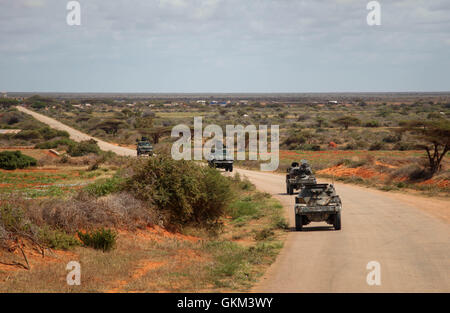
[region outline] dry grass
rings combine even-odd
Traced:
[[[76,200],[81,202],[72,204],[50,200],[40,202],[33,210],[32,220],[58,225],[69,231],[81,226],[109,225],[119,230],[116,249],[107,253],[83,247],[76,247],[68,252],[59,254],[58,259],[48,255],[43,259],[30,256],[31,270],[27,271],[17,268],[13,271],[0,267],[0,292],[189,292],[222,291],[246,291],[252,286],[274,260],[282,245],[280,241],[284,238],[283,224],[280,225],[281,205],[266,194],[259,193],[246,181],[235,177],[234,181],[238,198],[232,207],[242,207],[242,203],[256,203],[252,210],[241,210],[232,217],[225,217],[222,231],[213,233],[191,227],[183,229],[184,234],[168,232],[158,226],[139,227],[155,220],[145,220],[148,216],[133,215],[130,211],[140,211],[142,203],[124,194],[112,195],[101,198],[90,204],[80,204],[88,201]],[[65,265],[70,261],[79,261],[82,271],[81,286],[67,286]],[[267,234],[267,228],[271,236],[262,237],[257,234]],[[68,215],[64,211],[77,212]]]

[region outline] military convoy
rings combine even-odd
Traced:
[[[136,140],[137,144],[137,156],[146,155],[150,156],[153,155],[153,147],[147,137],[142,137],[140,141],[139,139]]]
[[[292,163],[290,168],[288,168],[286,178],[286,184],[287,194],[292,195],[295,189],[300,189],[299,193],[295,198],[295,227],[297,231],[303,230],[303,226],[313,222],[320,222],[324,221],[334,226],[335,230],[341,230],[341,218],[342,202],[340,198],[336,193],[334,186],[331,184],[318,184],[307,161],[302,160],[300,164],[296,162]]]
[[[286,181],[286,191],[289,195],[293,194],[295,190],[301,189],[306,184],[316,184],[316,179],[312,172],[310,167],[306,160],[302,160],[300,165],[298,162],[293,162],[287,170]]]

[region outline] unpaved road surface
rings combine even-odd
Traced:
[[[342,231],[336,231],[325,223],[312,223],[306,226],[303,232],[290,231],[284,248],[272,266],[254,289],[255,292],[428,292],[450,292],[450,225],[444,220],[431,215],[427,210],[431,210],[433,199],[417,197],[425,203],[429,202],[430,206],[426,211],[403,200],[405,196],[397,198],[380,191],[344,184],[335,184],[338,193],[343,200]],[[295,195],[285,195],[285,176],[278,174],[259,172],[237,169],[241,174],[247,176],[259,190],[270,193],[282,203],[286,209],[291,227],[295,226],[293,208]],[[369,272],[366,268],[369,261],[378,261],[381,266],[381,286],[368,286],[366,279]]]
[[[110,151],[114,152],[119,155],[128,156],[136,156],[136,150],[118,146],[93,137],[81,132],[58,121],[54,119],[44,115],[35,112],[25,108],[21,106],[17,106],[17,109],[22,112],[26,113],[32,116],[39,121],[46,124],[55,129],[67,131],[70,135],[70,138],[76,141],[81,141],[93,139],[96,140],[100,148],[105,151]]]
[[[284,248],[275,262],[253,290],[257,292],[450,292],[450,225],[447,218],[450,208],[449,201],[437,200],[414,196],[390,194],[366,188],[336,183],[336,190],[343,200],[342,231],[335,231],[325,223],[311,223],[301,232],[291,231],[288,235]],[[292,229],[294,225],[294,196],[285,195],[284,175],[238,169],[236,170],[249,178],[259,190],[267,192],[282,202]],[[30,114],[40,121],[54,128],[68,131],[72,138],[77,141],[93,138],[48,117],[18,106],[20,111]],[[381,266],[381,286],[368,286],[366,278],[370,271],[366,267],[370,261],[378,261]],[[94,138],[98,142],[101,149],[115,152],[121,155],[135,155],[135,150],[117,146]]]

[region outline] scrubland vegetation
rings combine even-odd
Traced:
[[[148,277],[157,275],[159,284],[151,285],[142,284],[137,290],[153,291],[162,290],[234,289],[247,290],[268,265],[272,262],[282,245],[280,239],[286,224],[282,216],[282,207],[268,195],[257,192],[250,182],[237,176],[224,178],[217,170],[184,161],[174,161],[169,157],[160,156],[131,162],[108,178],[102,178],[65,196],[24,197],[21,193],[11,192],[0,200],[0,279],[9,276],[7,283],[3,284],[0,290],[31,291],[35,288],[44,287],[38,291],[65,291],[68,287],[54,276],[65,274],[54,267],[34,266],[46,258],[55,263],[53,256],[62,250],[79,258],[93,258],[105,260],[102,254],[107,253],[110,263],[126,262],[130,269],[139,266],[139,261],[158,262],[162,255],[155,255],[154,249],[160,249],[160,254],[182,255],[186,249],[200,257],[177,264],[180,268],[161,274],[149,270]],[[117,287],[113,279],[96,285],[88,281],[79,291],[87,290],[104,291]],[[125,273],[112,273],[117,269],[114,264],[108,273],[91,272],[92,278],[105,279],[104,275],[122,279]],[[33,279],[47,271],[47,287],[37,286],[40,282]],[[145,249],[127,250],[128,258],[122,257],[129,245],[141,245],[145,243]],[[177,275],[188,279],[174,286],[167,285]],[[15,271],[11,276],[9,267],[33,268],[33,271]],[[157,268],[171,267],[175,265],[169,263]],[[33,280],[31,287],[25,284],[29,279]],[[152,233],[159,229],[162,235]],[[150,239],[143,234],[152,234]],[[144,275],[138,279],[149,279]],[[174,231],[166,234],[167,230]]]

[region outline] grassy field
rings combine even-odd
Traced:
[[[61,163],[62,157],[54,155],[45,149],[0,149],[0,151],[14,151],[19,150],[24,154],[37,159],[41,166],[24,169],[18,169],[13,171],[0,169],[0,195],[19,194],[27,198],[54,197],[64,197],[72,195],[82,188],[98,179],[102,179],[110,177],[115,173],[114,167],[106,166],[96,170],[88,170],[89,163],[77,165],[67,164]],[[83,158],[74,158],[80,160],[81,164]],[[86,159],[86,162],[94,162]]]

